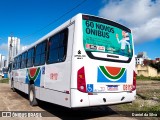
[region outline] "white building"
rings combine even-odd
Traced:
[[[20,52],[20,39],[16,37],[8,37],[8,62],[16,55]]]
[[[0,69],[3,67],[5,67],[5,56],[1,54],[0,55]]]
[[[2,68],[6,67],[6,62],[5,64],[6,58],[6,57],[2,55],[2,60],[1,58],[2,62],[1,60],[1,66]]]
[[[0,76],[4,76],[3,75],[2,71],[4,67],[6,67],[5,55],[4,57],[1,53],[0,56]]]
[[[21,52],[22,52],[28,48],[28,46],[22,46],[21,48]]]
[[[2,76],[2,55],[0,53],[0,76]]]
[[[144,59],[142,58],[136,58],[136,64],[143,64]]]
[[[136,64],[143,64],[143,62],[145,59],[149,59],[146,52],[139,52],[135,59],[136,59]]]

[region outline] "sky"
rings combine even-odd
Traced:
[[[160,57],[160,0],[0,0],[0,54],[7,55],[7,42],[9,36],[13,36],[17,37],[21,39],[21,46],[27,46],[31,44],[64,22],[78,13],[83,13],[90,14],[106,18],[117,22],[128,27],[132,30],[135,48],[135,55],[139,52],[145,51],[151,59],[155,59],[155,57]],[[68,11],[72,11],[67,14]],[[74,7],[79,6],[76,8]],[[60,18],[62,19],[57,19]]]

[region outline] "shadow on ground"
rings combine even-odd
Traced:
[[[54,117],[54,116],[64,120],[65,119],[77,119],[75,120],[80,119],[89,119],[101,117],[114,116],[118,116],[118,113],[110,108],[111,107],[106,106],[92,107],[83,108],[75,109],[71,109],[61,106],[46,102],[42,101],[38,101],[38,106],[45,111],[48,116]],[[24,94],[24,93],[17,90],[16,92],[23,97],[27,99],[28,99],[28,95]]]

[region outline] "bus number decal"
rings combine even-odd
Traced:
[[[123,85],[123,90],[126,91],[131,91],[133,87],[134,86],[130,84],[127,84]]]
[[[50,75],[50,79],[53,80],[57,80],[58,76],[58,73],[51,73]]]

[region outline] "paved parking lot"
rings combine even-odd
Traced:
[[[44,114],[52,117],[46,117],[45,119],[88,119],[105,120],[109,120],[113,119],[115,120],[119,120],[123,119],[124,120],[129,120],[134,118],[120,117],[119,117],[120,115],[115,111],[109,107],[103,106],[104,107],[88,108],[78,109],[74,110],[59,106],[49,103],[43,102],[39,102],[39,106],[35,106],[35,107],[30,106],[28,100],[28,96],[25,94],[18,91],[17,92],[13,92],[10,88],[9,84],[4,83],[0,83],[0,111],[43,111],[46,113]],[[13,119],[23,119],[25,118],[21,118],[18,117]],[[45,118],[36,118],[37,120],[42,119],[44,119]],[[7,120],[9,119],[7,118],[2,118]],[[26,118],[24,119],[29,119],[31,120],[31,118]]]

